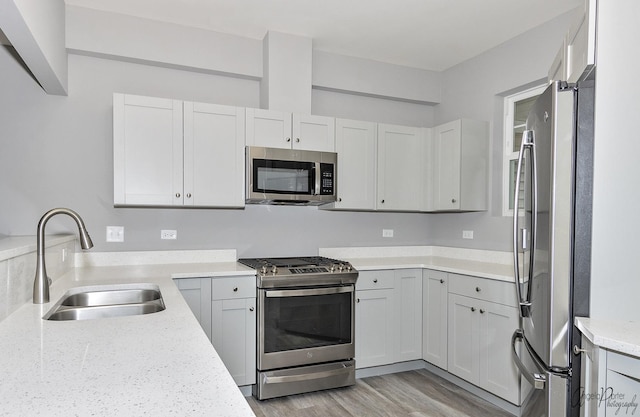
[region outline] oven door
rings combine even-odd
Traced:
[[[260,289],[258,301],[258,370],[267,370],[341,360],[353,358],[355,353],[354,344],[354,304],[355,294],[353,285],[297,289]]]

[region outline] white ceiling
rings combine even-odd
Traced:
[[[335,53],[430,70],[443,70],[477,55],[580,5],[582,0],[176,0],[65,0],[66,4],[119,13],[206,29],[262,40],[268,30],[311,37],[314,49]]]

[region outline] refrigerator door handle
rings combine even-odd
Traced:
[[[546,382],[546,375],[538,372],[531,372],[524,364],[518,355],[516,348],[516,342],[519,340],[524,342],[524,335],[522,329],[517,329],[514,333],[512,337],[511,345],[512,349],[512,358],[520,372],[531,385],[536,389],[543,390],[545,386]]]
[[[525,130],[523,134],[517,162],[514,198],[513,229],[513,242],[514,272],[516,292],[520,315],[522,318],[530,316],[531,300],[530,302],[532,284],[535,246],[535,229],[537,217],[537,172],[535,169],[536,160],[535,153],[535,149],[533,145],[533,131],[529,130]],[[520,269],[518,251],[518,243],[519,221],[518,211],[520,195],[520,187],[522,167],[526,150],[530,151],[532,160],[530,164],[532,176],[532,215],[529,251],[528,291],[526,299],[523,298],[521,288]],[[526,232],[523,228],[523,248],[526,248]]]

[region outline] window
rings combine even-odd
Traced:
[[[536,99],[545,89],[547,85],[541,85],[509,96],[504,99],[505,118],[504,143],[503,184],[503,216],[512,216],[514,207],[515,183],[518,155],[524,130],[526,126],[526,119],[529,111]],[[524,206],[523,193],[519,201],[519,210]],[[524,175],[521,175],[521,184],[524,180]]]

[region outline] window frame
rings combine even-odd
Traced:
[[[518,159],[518,151],[513,152],[513,132],[516,127],[514,121],[515,106],[517,102],[542,94],[547,87],[547,84],[542,84],[518,92],[505,97],[503,103],[504,108],[503,139],[503,152],[502,164],[503,168],[502,183],[502,216],[513,217],[514,209],[509,208],[510,202],[510,162]]]

